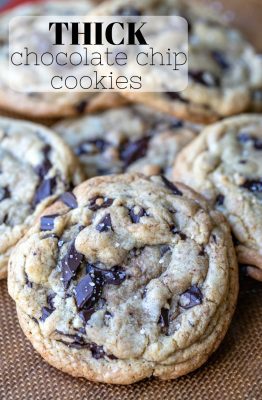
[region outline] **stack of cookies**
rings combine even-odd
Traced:
[[[262,282],[262,118],[261,114],[262,72],[259,58],[250,44],[219,15],[210,9],[185,0],[127,0],[110,0],[98,5],[91,1],[53,1],[21,7],[0,17],[0,40],[1,54],[5,54],[8,44],[7,21],[15,15],[95,14],[100,15],[181,15],[189,21],[189,85],[182,93],[123,93],[125,99],[116,94],[89,94],[17,93],[6,87],[0,77],[0,108],[15,117],[0,117],[0,278],[5,278],[8,270],[8,290],[16,305],[20,325],[36,350],[52,365],[72,375],[95,381],[118,384],[129,384],[151,376],[167,379],[173,379],[199,368],[218,347],[226,333],[236,306],[238,291],[238,264],[244,264],[249,275]],[[48,128],[34,120],[55,118],[59,119]]]

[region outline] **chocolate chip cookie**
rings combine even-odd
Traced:
[[[262,82],[262,60],[255,53],[252,47],[237,30],[231,28],[227,23],[224,16],[208,7],[195,2],[183,0],[165,0],[160,2],[156,0],[131,0],[127,1],[119,0],[112,0],[104,3],[93,11],[102,15],[108,14],[115,15],[177,15],[185,18],[188,23],[189,45],[189,78],[188,87],[180,92],[174,92],[164,91],[160,93],[123,92],[123,94],[131,100],[149,105],[161,111],[167,112],[180,118],[190,119],[197,122],[209,123],[222,117],[239,113],[249,109],[254,102],[254,95],[257,99],[257,89],[261,92]],[[261,104],[261,95],[259,103]]]
[[[37,214],[57,196],[83,180],[77,160],[69,148],[55,133],[40,125],[22,121],[4,118],[0,118],[0,234],[1,238],[0,245],[0,279],[6,277],[8,259],[12,249],[27,230],[34,220]]]
[[[8,76],[7,72],[10,71],[8,58],[9,48],[8,24],[11,19],[18,16],[37,16],[60,15],[69,15],[82,16],[87,14],[97,2],[89,0],[63,1],[54,0],[56,1],[45,1],[41,3],[25,5],[20,6],[6,12],[0,16],[0,108],[5,111],[10,111],[24,116],[36,118],[54,118],[66,116],[80,115],[87,112],[94,112],[100,110],[109,108],[126,103],[124,99],[115,93],[105,93],[97,94],[93,93],[75,92],[56,93],[52,92],[37,92],[23,93],[14,91],[9,86],[8,79],[12,80],[12,76]],[[48,50],[51,45],[42,39],[34,36],[31,41],[36,42],[39,48]],[[25,26],[25,34],[29,26]]]
[[[233,314],[238,290],[237,264],[229,228],[221,213],[209,209],[204,199],[183,184],[175,184],[160,176],[148,177],[138,174],[124,174],[90,179],[64,195],[60,200],[44,211],[40,219],[14,250],[9,265],[9,292],[16,303],[21,326],[35,348],[50,364],[72,375],[107,383],[128,384],[153,375],[163,379],[173,379],[200,367],[218,346],[225,334]]]
[[[71,147],[82,162],[86,175],[90,177],[128,171],[135,171],[150,175],[165,174],[168,178],[172,173],[172,168],[176,156],[181,149],[196,137],[197,132],[201,129],[200,126],[185,122],[140,105],[131,107],[124,107],[111,110],[95,115],[61,121],[53,127]]]
[[[174,177],[185,182],[203,194],[211,203],[217,209],[224,213],[230,224],[236,239],[236,246],[240,263],[249,265],[248,270],[249,274],[257,279],[262,280],[262,225],[261,221],[262,215],[262,116],[249,114],[227,119],[206,128],[197,139],[182,151],[175,163],[174,172]]]

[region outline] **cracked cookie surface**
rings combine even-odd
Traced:
[[[227,23],[223,15],[202,4],[183,0],[167,0],[159,2],[158,0],[146,0],[142,2],[138,0],[125,1],[121,0],[112,0],[104,3],[92,12],[102,15],[132,15],[136,16],[149,15],[177,15],[185,18],[188,22],[189,44],[189,79],[187,88],[180,92],[144,93],[123,92],[123,95],[136,102],[140,102],[183,119],[189,119],[196,122],[205,123],[213,122],[223,117],[246,111],[254,102],[253,96],[256,96],[256,107],[261,107],[262,67],[262,60],[254,51],[252,47],[237,30],[231,28]]]
[[[236,246],[240,263],[247,264],[249,274],[257,279],[262,280],[262,227],[261,223],[262,213],[262,116],[250,114],[229,118],[208,127],[188,146],[181,152],[175,163],[173,176],[177,179],[181,180],[203,194],[211,203],[227,217],[236,238]]]
[[[86,176],[90,177],[94,176],[121,173],[126,171],[139,172],[149,175],[164,174],[167,178],[171,176],[174,161],[180,150],[196,137],[201,127],[185,122],[140,105],[114,109],[95,115],[61,121],[52,128],[71,146],[75,153],[80,159],[85,170]]]
[[[148,177],[138,174],[125,174],[90,179],[79,186],[44,211],[43,215],[16,248],[9,263],[9,292],[16,303],[21,326],[37,351],[52,365],[75,376],[81,376],[91,380],[119,384],[128,384],[153,375],[163,379],[173,379],[199,367],[218,346],[226,332],[234,310],[238,288],[237,265],[229,228],[221,213],[209,210],[205,200],[183,184],[175,184],[162,177]]]
[[[71,187],[80,183],[83,179],[78,162],[69,148],[56,134],[43,126],[27,122],[5,118],[0,118],[0,234],[1,238],[0,247],[0,279],[6,276],[9,255],[12,249],[33,222],[37,214],[59,195]]]

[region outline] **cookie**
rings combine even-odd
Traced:
[[[188,146],[182,151],[175,162],[174,171],[174,178],[181,180],[200,192],[210,201],[212,205],[224,214],[227,218],[235,235],[237,252],[240,263],[249,265],[248,270],[250,274],[258,279],[262,280],[262,226],[261,222],[262,214],[262,116],[250,114],[229,118],[208,127]]]
[[[175,158],[179,151],[193,139],[201,128],[199,126],[184,122],[142,106],[138,106],[117,108],[95,115],[61,121],[53,127],[71,147],[82,162],[86,175],[90,177],[109,174],[120,173],[127,171],[139,172],[149,175],[165,174],[168,178],[172,173],[172,168]]]
[[[49,363],[67,373],[95,381],[119,384],[129,384],[150,376],[155,376],[164,379],[172,379],[185,374],[201,366],[218,346],[226,332],[234,310],[238,289],[237,264],[229,227],[220,213],[210,210],[203,198],[182,184],[175,184],[160,176],[147,177],[138,173],[91,178],[44,211],[40,219],[14,250],[9,265],[9,292],[16,303],[21,326],[34,347]]]
[[[205,123],[210,123],[223,117],[239,113],[249,109],[254,101],[255,92],[262,87],[262,61],[255,53],[252,47],[237,30],[231,28],[226,22],[224,16],[208,7],[195,2],[183,0],[165,0],[161,2],[157,0],[131,0],[127,1],[117,0],[112,0],[104,3],[93,11],[98,14],[125,15],[178,15],[185,18],[188,22],[189,38],[189,79],[187,88],[180,92],[144,93],[122,92],[128,99],[136,102],[140,102],[183,119],[189,119],[196,122]]]
[[[86,93],[82,92],[67,92],[63,93],[45,92],[37,92],[23,93],[12,90],[5,79],[9,63],[8,59],[9,47],[8,24],[11,19],[18,16],[77,15],[84,15],[88,13],[96,3],[89,0],[63,1],[54,0],[35,4],[23,5],[6,12],[0,16],[0,109],[33,118],[54,118],[77,115],[89,112],[93,112],[109,108],[127,103],[126,101],[116,93],[101,93],[97,94],[90,92]],[[43,44],[39,38],[38,42],[39,46],[44,46],[48,47],[48,43]],[[12,75],[8,78],[12,79]]]
[[[52,201],[58,196],[84,179],[77,160],[67,145],[54,133],[43,126],[27,122],[5,118],[0,118],[0,234],[1,238],[0,249],[0,279],[6,277],[8,259],[11,251],[32,223],[37,215]]]

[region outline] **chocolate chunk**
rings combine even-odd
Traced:
[[[105,198],[99,196],[93,197],[95,198],[90,199],[90,202],[88,206],[89,209],[95,212],[96,211],[102,208],[106,208],[112,205],[114,199],[109,198],[105,197]]]
[[[47,298],[47,303],[49,307],[50,308],[55,309],[54,304],[54,298],[56,297],[56,293],[52,293],[48,295]]]
[[[89,349],[90,347],[91,354],[92,352],[92,357],[96,359],[100,359],[105,357],[106,355],[106,353],[104,351],[103,346],[96,345],[95,343],[91,343]]]
[[[87,308],[87,307],[92,305],[101,297],[102,293],[103,283],[103,279],[97,274],[87,274],[78,284],[75,289],[75,296],[77,304],[78,309]]]
[[[166,187],[171,190],[174,195],[184,196],[183,195],[183,193],[170,181],[163,175],[161,177]]]
[[[25,281],[26,285],[28,288],[32,288],[33,287],[33,283],[29,280],[27,273],[25,273]]]
[[[185,241],[187,238],[187,236],[179,230],[178,230],[176,226],[172,226],[171,228],[171,232],[174,234],[178,234],[180,236],[181,240]]]
[[[67,253],[63,258],[61,262],[62,276],[63,283],[66,288],[67,288],[71,280],[76,274],[77,271],[83,260],[83,254],[78,253],[75,248],[75,244],[73,242],[69,248]]]
[[[42,151],[44,156],[44,158],[43,162],[39,165],[35,167],[35,171],[42,179],[46,176],[50,169],[51,169],[52,165],[49,159],[49,154],[51,150],[51,146],[47,144],[43,149]]]
[[[127,167],[135,161],[145,156],[147,151],[150,138],[150,136],[135,140],[137,141],[129,141],[125,143],[121,151],[120,152],[120,157],[123,162],[124,160],[125,167]]]
[[[84,141],[77,146],[74,150],[76,154],[78,156],[86,154],[103,153],[107,148],[111,146],[111,143],[102,139],[96,139],[94,140],[88,140]],[[95,151],[94,149],[95,147]]]
[[[237,137],[238,141],[241,143],[245,143],[252,140],[252,137],[247,133],[240,133]]]
[[[219,78],[215,76],[209,72],[203,71],[189,71],[188,73],[192,80],[193,80],[198,83],[207,87],[215,87],[219,86],[220,82]]]
[[[78,206],[78,204],[76,198],[74,194],[70,192],[65,192],[60,196],[60,200],[66,205],[70,208],[73,209],[77,208]]]
[[[173,120],[170,124],[170,128],[173,129],[175,129],[182,128],[184,125],[183,121],[179,120]]]
[[[256,137],[248,134],[248,133],[243,132],[237,136],[238,141],[241,143],[246,143],[250,141],[252,141],[253,145],[256,150],[262,150],[262,139]]]
[[[173,100],[177,100],[183,103],[188,104],[189,102],[188,100],[183,98],[178,92],[172,92],[169,91],[165,92],[168,97]]]
[[[226,59],[224,54],[222,52],[215,50],[210,52],[213,58],[216,62],[221,68],[223,70],[227,70],[229,68],[229,64]]]
[[[262,193],[262,180],[246,180],[245,182],[241,187],[246,189],[250,191],[250,192],[257,193]]]
[[[183,308],[188,309],[189,309],[200,304],[202,304],[203,296],[201,290],[195,285],[194,285],[191,287],[186,291],[180,295],[179,305]]]
[[[109,232],[107,231],[112,230],[112,226],[111,217],[109,213],[102,218],[96,227],[96,230],[100,232],[100,233],[105,232]]]
[[[254,148],[257,150],[262,150],[262,139],[255,139],[254,142]]]
[[[42,322],[46,322],[45,321],[55,310],[54,308],[42,307],[42,316],[40,317],[40,321]]]
[[[169,309],[165,308],[161,308],[161,313],[159,317],[158,324],[160,324],[162,328],[168,328],[169,324]]]
[[[124,16],[140,16],[142,15],[141,11],[134,7],[130,6],[128,7],[124,7],[120,8],[117,10],[115,15]]]
[[[225,196],[221,194],[219,194],[216,198],[216,205],[218,206],[222,206],[224,203]]]
[[[118,266],[116,266],[110,269],[110,270],[99,268],[96,266],[92,264],[87,264],[87,270],[86,268],[87,273],[91,275],[92,276],[99,276],[103,284],[108,284],[119,285],[126,279],[126,275],[125,271]]]
[[[163,257],[167,252],[171,250],[170,246],[168,245],[163,245],[162,247],[161,245],[160,252],[161,257]]]
[[[54,176],[53,178],[45,179],[41,182],[36,191],[33,201],[33,205],[36,206],[43,200],[48,197],[52,195],[56,186],[56,179]]]
[[[115,266],[117,267],[114,267],[110,270],[104,270],[103,273],[103,278],[106,284],[120,285],[126,278],[126,274],[125,271],[121,269],[122,268]]]
[[[60,215],[58,214],[54,214],[50,215],[46,215],[41,217],[40,223],[40,227],[41,231],[50,231],[54,229],[54,223],[55,219]]]
[[[85,325],[88,322],[92,315],[95,311],[95,308],[93,307],[88,308],[90,309],[83,309],[83,310],[78,313],[80,314],[78,314],[80,318],[81,318]]]
[[[76,110],[79,114],[83,114],[85,112],[87,104],[88,104],[87,100],[84,100],[80,101],[80,102],[76,104],[75,108]]]
[[[141,217],[146,216],[147,216],[147,214],[145,210],[141,207],[137,206],[133,206],[131,209],[129,214],[132,222],[136,224],[137,223],[139,223]]]
[[[0,186],[0,202],[11,197],[11,194],[8,188],[6,187],[1,188]]]

